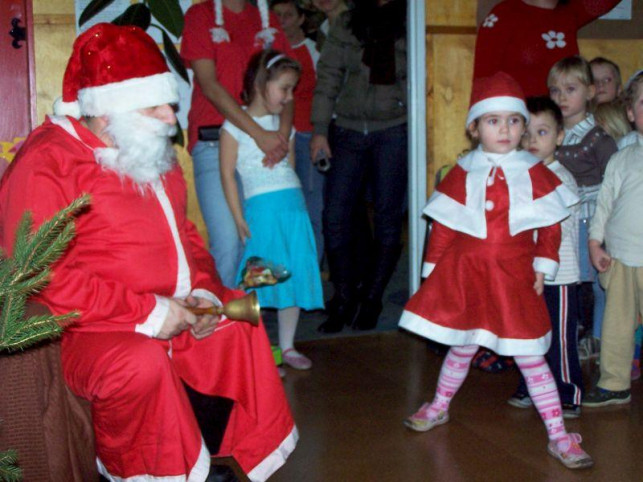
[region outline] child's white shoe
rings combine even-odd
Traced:
[[[568,468],[573,469],[579,469],[593,467],[593,459],[579,446],[582,439],[580,435],[576,433],[570,433],[558,440],[549,442],[548,447],[548,452],[555,457]]]
[[[413,430],[419,432],[426,432],[437,426],[447,423],[449,420],[449,414],[445,411],[440,411],[436,417],[428,417],[428,409],[431,404],[424,403],[416,413],[404,420],[404,425]]]

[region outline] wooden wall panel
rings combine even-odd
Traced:
[[[42,23],[41,19],[35,18],[35,27],[36,80],[37,98],[37,114],[40,124],[44,119],[46,114],[51,114],[54,100],[62,94],[62,80],[67,61],[70,55],[75,34],[74,24],[54,24]]]
[[[434,35],[432,52],[435,68],[432,82],[434,100],[433,113],[435,122],[432,130],[435,140],[433,144],[433,157],[436,169],[447,163],[452,163],[462,150],[469,147],[469,143],[466,138],[464,124],[469,101],[471,82],[474,37],[466,35]]]
[[[643,40],[629,40],[621,39],[617,40],[593,39],[579,39],[579,48],[582,55],[589,60],[595,57],[600,56],[607,58],[615,62],[620,68],[624,84],[630,76],[643,67]]]
[[[430,26],[475,26],[475,19],[477,3],[471,0],[454,0],[450,1],[436,0],[426,0],[425,4],[426,24]]]

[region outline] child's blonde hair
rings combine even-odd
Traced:
[[[595,122],[602,127],[613,139],[617,141],[631,131],[631,127],[627,115],[626,110],[622,102],[617,99],[615,101],[598,104],[595,108],[594,113]]]
[[[588,87],[594,85],[594,80],[590,65],[589,64],[586,59],[576,54],[575,56],[567,57],[560,60],[553,65],[549,72],[547,80],[547,86],[550,87],[557,78],[562,75],[573,75],[583,84]]]

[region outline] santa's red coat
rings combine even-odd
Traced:
[[[209,457],[181,381],[202,393],[226,397],[235,401],[220,455],[233,455],[252,480],[264,480],[282,465],[295,446],[298,436],[263,326],[254,327],[246,323],[227,320],[219,324],[214,334],[198,342],[187,331],[168,342],[153,338],[165,316],[168,298],[192,294],[224,302],[243,294],[224,288],[217,275],[214,264],[193,224],[186,217],[186,186],[179,166],[164,175],[162,181],[143,190],[133,182],[101,167],[94,158],[93,149],[106,146],[78,121],[67,117],[49,119],[31,134],[0,183],[0,246],[11,254],[17,223],[26,209],[32,213],[35,227],[85,192],[92,195],[91,207],[77,218],[77,234],[64,256],[54,266],[52,280],[38,298],[56,315],[76,310],[81,316],[63,335],[63,368],[66,381],[75,393],[91,401],[100,470],[113,477],[170,477],[164,480],[205,480],[209,466]]]
[[[570,214],[566,207],[576,202],[576,198],[545,165],[526,152],[515,152],[502,159],[496,168],[479,149],[464,157],[450,172],[430,199],[424,212],[434,220],[422,274],[428,277],[407,304],[400,322],[401,327],[450,346],[483,345],[503,355],[545,354],[549,346],[551,326],[544,300],[534,291],[535,271],[543,272],[550,280],[556,275],[560,240],[560,221]]]

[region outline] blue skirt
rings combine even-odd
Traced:
[[[306,310],[323,309],[323,294],[314,236],[301,188],[293,188],[256,195],[246,200],[244,204],[244,215],[249,228],[251,237],[247,239],[237,277],[238,283],[241,283],[241,272],[248,258],[258,256],[277,265],[283,265],[291,274],[290,278],[275,285],[255,288],[261,307],[282,309],[296,306]]]

